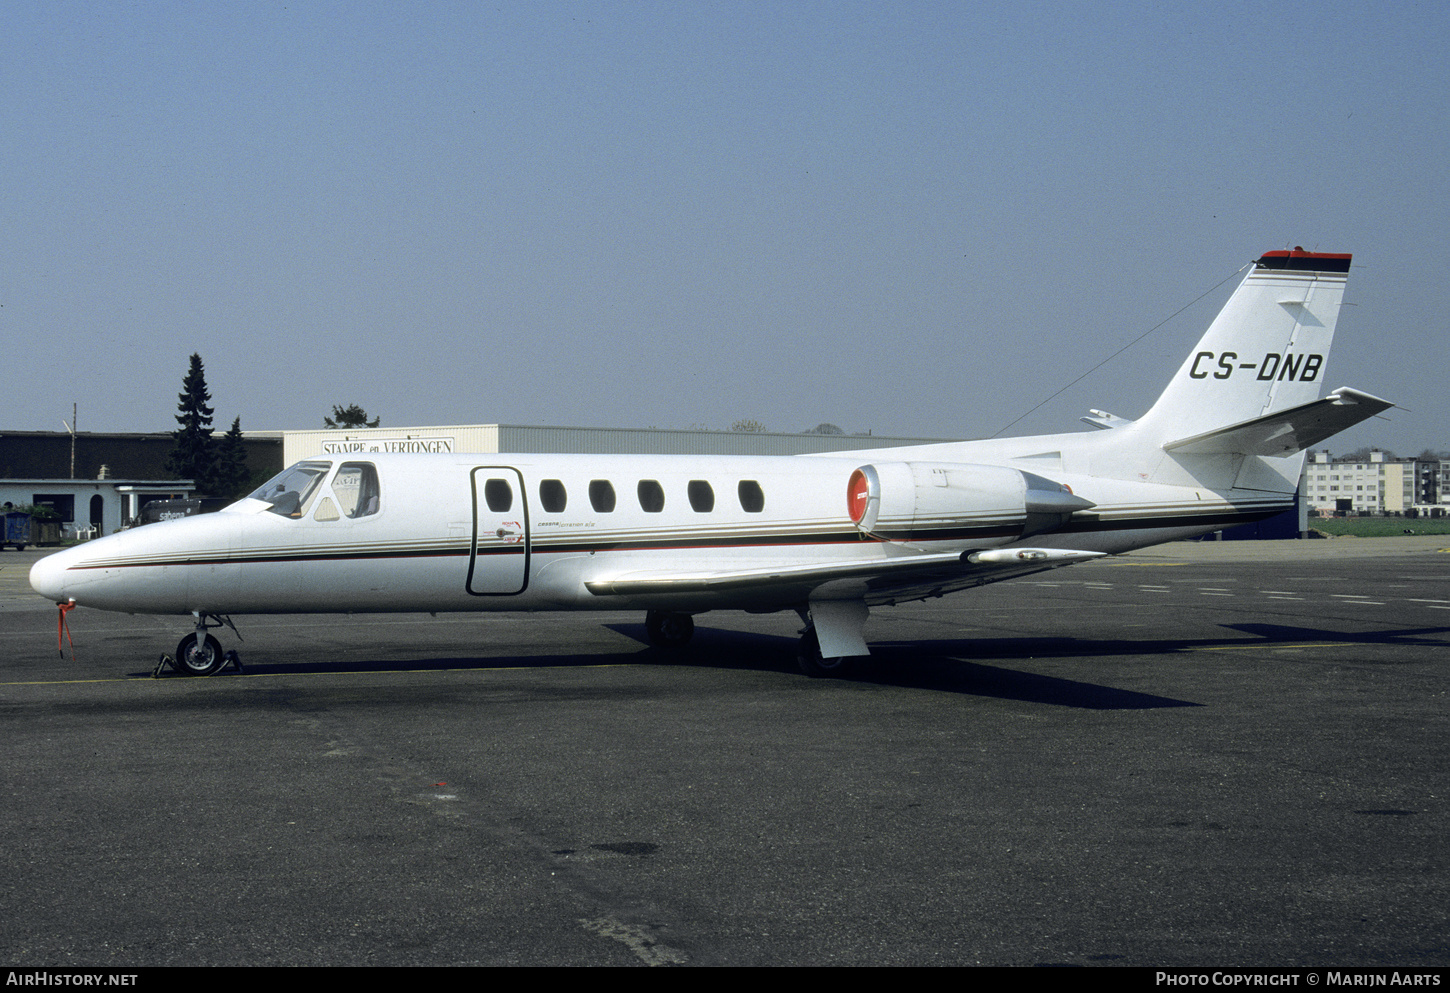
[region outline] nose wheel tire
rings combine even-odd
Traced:
[[[210,675],[220,670],[226,662],[219,643],[213,636],[208,635],[199,643],[198,636],[194,633],[186,636],[178,644],[174,662],[175,668],[180,674],[202,676]]]

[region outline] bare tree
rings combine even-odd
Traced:
[[[741,419],[734,422],[731,426],[729,430],[733,432],[748,433],[765,433],[767,429],[764,424],[753,419]]]

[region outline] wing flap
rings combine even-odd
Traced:
[[[673,573],[662,571],[638,571],[584,582],[585,587],[595,596],[715,593],[741,589],[786,586],[810,586],[845,579],[905,579],[933,574],[951,575],[1005,568],[1020,569],[1024,566],[1049,567],[1101,557],[1106,553],[1063,549],[1008,548],[976,551],[924,554],[840,563],[796,565],[709,572]]]
[[[1307,449],[1352,426],[1395,406],[1392,402],[1343,386],[1321,399],[1208,432],[1169,442],[1162,447],[1172,453],[1197,455],[1230,454],[1253,456],[1288,456]]]

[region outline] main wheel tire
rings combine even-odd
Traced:
[[[691,615],[677,612],[650,610],[646,616],[646,626],[650,643],[657,648],[672,650],[683,648],[691,639],[694,629],[694,623]]]
[[[798,644],[798,663],[803,673],[814,678],[840,678],[850,671],[852,658],[847,657],[823,658],[817,634],[813,627],[805,631]]]
[[[177,647],[174,663],[176,670],[184,675],[207,676],[219,671],[226,662],[219,643],[213,636],[207,635],[202,643],[198,645],[198,636],[193,633],[183,638]]]

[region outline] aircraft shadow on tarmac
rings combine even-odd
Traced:
[[[1192,702],[985,664],[974,658],[1084,658],[1109,654],[1134,654],[1144,650],[1141,643],[1100,643],[1067,639],[964,639],[877,644],[871,657],[858,661],[852,673],[833,682],[907,687],[1089,709],[1149,709],[1200,705]],[[644,624],[610,624],[605,627],[641,643],[640,650],[615,654],[544,654],[521,656],[459,656],[394,659],[335,659],[331,661],[264,661],[245,670],[254,675],[565,668],[610,665],[710,668],[729,670],[796,673],[796,638],[724,629],[699,628],[688,650],[671,652],[650,647]],[[184,678],[168,672],[163,678]]]
[[[1447,647],[1446,635],[1450,633],[1450,627],[1445,626],[1354,632],[1346,632],[1277,624],[1249,622],[1224,626],[1230,629],[1265,639],[1266,644],[1285,642],[1322,641],[1387,646]]]
[[[873,643],[872,656],[855,661],[852,670],[838,681],[890,686],[899,686],[1093,709],[1143,709],[1198,705],[1190,702],[974,662],[969,658],[1034,658],[1058,654],[1033,650],[1043,642],[1033,639],[950,640]],[[796,672],[796,642],[794,638],[699,628],[686,657],[690,665],[725,668]],[[609,627],[647,644],[645,626],[622,624]],[[1070,655],[1101,655],[1091,642]]]
[[[1055,637],[958,638],[876,642],[871,657],[857,661],[852,672],[836,682],[907,687],[1089,709],[1122,710],[1202,706],[1198,703],[990,664],[1006,660],[1091,660],[1097,658],[1151,657],[1222,648],[1267,649],[1309,641],[1330,641],[1342,644],[1445,646],[1446,627],[1350,632],[1248,622],[1223,627],[1240,635],[1215,638],[1102,639]],[[610,624],[604,626],[641,644],[638,650],[607,654],[476,655],[396,659],[335,659],[329,662],[264,660],[251,674],[294,674],[562,668],[610,665],[711,668],[734,671],[796,672],[794,637],[700,627],[687,650],[668,651],[651,648],[644,624]]]

